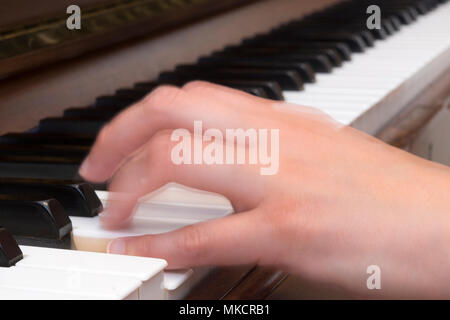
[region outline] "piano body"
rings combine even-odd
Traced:
[[[444,0],[348,0],[297,1],[287,0],[246,1],[182,0],[78,0],[82,13],[81,30],[67,30],[65,9],[72,1],[44,0],[40,9],[30,8],[28,1],[3,1],[0,15],[0,227],[0,299],[260,299],[268,297],[288,276],[284,272],[257,266],[203,268],[165,272],[166,262],[161,259],[108,255],[104,253],[109,240],[122,236],[165,232],[204,220],[217,218],[234,213],[228,200],[218,195],[171,184],[141,200],[132,226],[127,230],[109,231],[100,229],[98,215],[108,203],[108,193],[103,185],[93,186],[83,182],[77,174],[77,169],[100,128],[117,113],[143,97],[159,84],[181,85],[191,80],[200,79],[225,85],[267,98],[320,108],[338,120],[400,147],[425,155],[429,154],[430,137],[441,136],[448,126],[441,123],[436,134],[435,115],[449,112],[443,101],[450,93],[450,3]],[[382,8],[382,29],[368,30],[366,7],[376,3]]]

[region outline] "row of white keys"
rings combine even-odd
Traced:
[[[122,237],[164,233],[206,220],[220,218],[232,213],[233,208],[227,199],[219,195],[192,189],[174,184],[169,184],[141,200],[131,224],[128,228],[121,230],[106,230],[102,228],[98,217],[92,218],[71,217],[73,228],[73,239],[76,250],[105,252],[109,241]],[[180,270],[175,272],[169,271],[164,272],[165,299],[179,299],[184,297],[195,284],[208,274],[210,268]],[[109,192],[97,191],[98,196],[107,208]]]
[[[33,299],[50,299],[54,300],[77,299],[113,300],[162,299],[166,297],[163,288],[164,275],[163,271],[167,264],[165,260],[137,257],[132,257],[57,249],[21,246],[24,258],[11,268],[0,268],[0,299],[21,299],[26,300]]]
[[[450,27],[450,4],[445,4],[427,15],[422,17],[414,24],[406,26],[386,40],[376,42],[376,46],[361,54],[354,54],[352,61],[346,63],[340,68],[335,69],[331,74],[318,74],[316,83],[306,85],[303,92],[284,91],[285,100],[290,103],[316,107],[329,114],[337,120],[347,125],[351,124],[359,116],[381,101],[386,96],[441,54],[449,49],[450,41],[448,34]]]
[[[130,278],[83,273],[80,281],[78,281],[78,276],[65,271],[59,271],[44,269],[33,269],[14,267],[9,268],[2,268],[0,271],[0,297],[3,299],[12,299],[9,292],[13,290],[17,294],[21,293],[20,300],[27,300],[40,299],[63,300],[135,300],[139,299],[139,291],[140,281]],[[42,292],[42,298],[38,297]]]
[[[89,278],[85,279],[85,275],[100,275],[109,279],[110,283],[116,287],[120,287],[114,279],[131,279],[139,282],[138,290],[140,299],[148,300],[151,299],[163,299],[165,296],[163,289],[164,269],[167,265],[166,260],[159,259],[136,257],[79,251],[44,248],[37,247],[21,246],[24,258],[16,264],[16,268],[36,269],[49,270],[60,272],[69,273],[72,280],[72,285],[83,287]],[[122,295],[117,297],[122,299],[126,296]]]

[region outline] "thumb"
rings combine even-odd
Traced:
[[[163,234],[121,238],[111,241],[108,246],[108,252],[110,253],[149,257],[166,259],[169,269],[176,269],[199,266],[214,265],[227,265],[254,264],[261,260],[264,251],[267,256],[267,246],[270,242],[269,225],[259,218],[257,211],[250,211],[196,224]]]

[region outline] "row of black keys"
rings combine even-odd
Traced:
[[[86,155],[98,132],[105,123],[125,108],[143,97],[160,84],[181,85],[191,80],[206,80],[236,88],[263,97],[282,100],[282,90],[301,90],[303,83],[314,82],[316,72],[329,72],[351,58],[352,52],[362,52],[368,47],[373,46],[376,39],[382,39],[398,30],[402,25],[414,22],[419,14],[425,14],[437,6],[440,0],[412,0],[378,1],[384,13],[382,29],[369,31],[361,24],[368,1],[348,1],[302,19],[282,26],[268,33],[244,40],[239,46],[230,46],[207,57],[200,58],[197,64],[178,66],[174,72],[163,72],[157,81],[136,84],[134,88],[118,90],[114,96],[99,97],[94,106],[86,108],[74,108],[66,110],[63,117],[43,119],[33,132],[8,134],[0,137],[0,225],[7,227],[22,244],[49,246],[63,246],[70,242],[70,215],[90,217],[95,216],[102,208],[92,186],[83,183],[78,174],[79,164]],[[336,20],[341,23],[339,31],[334,31]]]
[[[105,123],[125,108],[143,97],[158,85],[167,84],[181,85],[191,80],[198,79],[211,81],[246,91],[260,96],[279,100],[283,99],[282,90],[300,90],[304,82],[314,82],[316,72],[330,72],[345,61],[351,59],[351,53],[365,50],[367,46],[372,46],[378,33],[362,28],[358,31],[342,29],[337,32],[328,30],[316,32],[307,28],[310,23],[302,22],[312,20],[316,24],[322,21],[321,28],[338,13],[351,11],[346,7],[363,8],[366,1],[359,2],[349,1],[328,10],[278,28],[266,35],[261,35],[243,41],[241,45],[228,47],[207,57],[201,57],[196,65],[179,65],[174,72],[163,72],[157,81],[136,84],[134,88],[118,90],[115,95],[99,97],[93,107],[67,109],[62,118],[49,118],[41,120],[36,133],[14,134],[0,137],[0,175],[10,177],[41,178],[57,178],[81,180],[77,173],[79,164],[88,151],[97,133]],[[432,9],[440,1],[434,0],[407,1],[401,0],[380,3],[388,8],[389,15],[383,18],[383,29],[388,35],[399,29],[401,25],[415,20],[418,14],[425,13]],[[308,33],[295,31],[307,29]],[[297,24],[306,24],[300,29]]]
[[[18,243],[25,245],[35,245],[47,247],[70,248],[72,224],[69,216],[93,217],[98,215],[103,209],[102,204],[96,194],[92,185],[85,183],[74,184],[69,181],[60,180],[55,181],[49,180],[6,178],[0,178],[0,225],[7,228],[14,236]]]

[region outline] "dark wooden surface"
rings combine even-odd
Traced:
[[[256,266],[239,284],[232,289],[224,296],[223,300],[259,300],[266,299],[288,276],[288,274],[282,271],[271,268]]]
[[[107,4],[118,0],[39,0],[39,5],[34,5],[32,1],[28,0],[0,0],[0,32],[21,25],[29,25],[34,24],[57,17],[65,14],[68,6],[74,4],[79,6],[83,9],[81,10],[94,8],[99,5]]]
[[[210,18],[214,15],[233,8],[254,2],[259,0],[208,0],[168,10],[164,10],[156,14],[150,14],[144,17],[136,13],[138,6],[143,4],[141,0],[133,0],[136,4],[136,8],[132,10],[133,1],[127,7],[120,1],[115,12],[114,7],[100,8],[89,12],[86,19],[91,22],[89,27],[83,27],[85,23],[82,12],[82,30],[68,31],[65,22],[68,15],[63,15],[60,19],[49,22],[45,22],[29,28],[20,28],[10,31],[4,35],[0,34],[0,79],[31,69],[55,62],[72,58],[102,48],[138,38],[168,31],[180,26],[206,17]],[[135,16],[130,17],[134,11]],[[119,13],[124,10],[123,14]],[[123,17],[122,21],[119,17]]]
[[[268,296],[287,278],[288,274],[284,272],[268,267],[254,266],[237,266],[235,267],[221,267],[216,269],[196,287],[194,288],[186,299],[191,300],[260,300],[264,299]]]
[[[225,298],[230,292],[234,288],[238,287],[246,277],[254,271],[255,267],[253,266],[236,266],[234,267],[218,267],[198,285],[194,288],[186,298],[189,300],[220,300]]]

